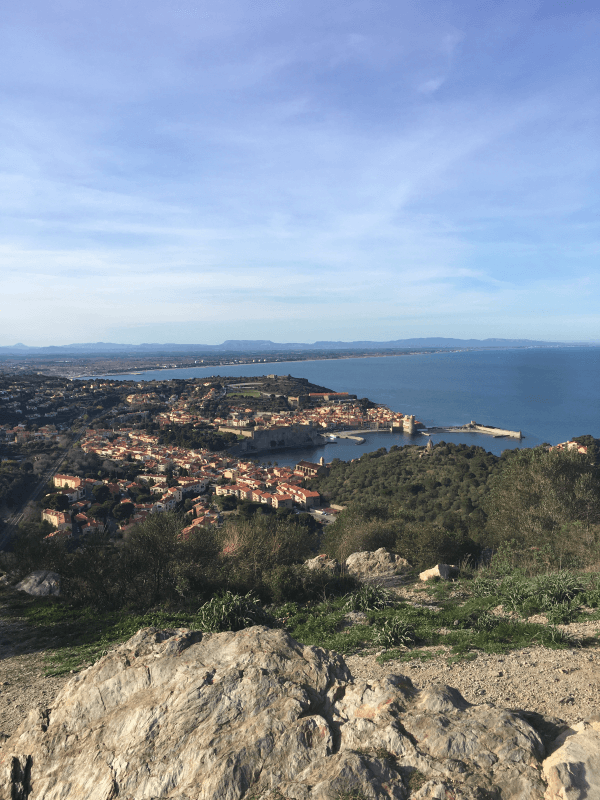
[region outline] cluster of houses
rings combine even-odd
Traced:
[[[385,406],[379,405],[366,409],[356,400],[355,396],[344,393],[312,393],[305,396],[287,398],[290,405],[295,406],[292,410],[272,412],[262,412],[241,406],[230,406],[229,416],[208,418],[190,409],[191,403],[187,397],[173,404],[172,408],[157,415],[156,420],[163,426],[174,424],[212,424],[224,431],[251,427],[255,430],[302,425],[308,425],[329,432],[337,430],[364,429],[378,428],[396,430],[404,430],[409,420],[414,427],[421,427],[421,423],[402,413],[392,411]]]
[[[571,451],[575,450],[581,454],[587,454],[588,450],[587,446],[579,443],[575,441],[567,441],[556,445],[551,447],[550,450],[562,450]]]
[[[128,505],[129,513],[119,527],[123,532],[142,521],[150,514],[173,510],[187,496],[193,496],[207,490],[208,480],[182,477],[178,478],[176,486],[167,487],[165,475],[141,475],[135,482],[124,479],[114,481],[86,478],[75,475],[55,474],[53,481],[56,494],[61,494],[67,498],[69,505],[68,512],[47,508],[42,511],[42,519],[50,523],[55,529],[45,538],[62,537],[71,537],[74,532],[83,536],[103,530],[105,523],[90,516],[88,512],[95,500],[94,489],[101,485],[107,486],[112,500]],[[207,502],[200,500],[194,505],[193,512],[198,519],[204,518],[205,523],[216,523],[218,515],[212,512]],[[135,499],[138,492],[144,489],[156,497],[148,503],[137,503]]]
[[[212,493],[218,496],[233,496],[238,500],[269,505],[275,508],[310,510],[320,507],[320,494],[303,486],[306,478],[327,473],[325,465],[302,461],[294,468],[262,465],[206,450],[191,450],[183,447],[159,445],[157,435],[127,428],[116,433],[108,429],[89,429],[81,442],[83,451],[96,453],[100,457],[117,461],[140,462],[141,472],[133,482],[125,479],[112,481],[68,475],[56,475],[53,482],[58,492],[64,494],[69,501],[70,513],[45,508],[41,516],[57,530],[49,535],[71,535],[74,524],[82,535],[100,530],[103,524],[86,515],[94,497],[94,488],[104,482],[114,499],[133,504],[132,514],[119,527],[125,532],[150,514],[173,510],[187,497],[194,498],[194,504],[188,512],[192,517],[191,524],[182,532],[185,538],[194,527],[220,524],[221,517],[211,503]],[[135,497],[143,487],[152,497],[151,502],[135,503]]]
[[[86,513],[92,504],[93,498],[92,492],[94,487],[102,483],[100,480],[60,474],[55,474],[53,481],[56,493],[65,496],[69,504],[69,511],[64,511],[47,508],[42,511],[42,520],[51,524],[54,529],[46,538],[66,537],[70,538],[75,530],[83,535],[87,535],[101,531],[104,524]]]
[[[8,425],[4,426],[0,425],[0,439],[9,443],[22,444],[32,441],[55,441],[60,432],[55,424],[49,424],[39,427],[36,431],[27,430],[24,424],[20,423],[16,425]]]

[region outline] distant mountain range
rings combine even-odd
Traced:
[[[343,351],[418,349],[491,348],[518,347],[552,347],[570,345],[593,345],[598,343],[587,342],[575,343],[553,342],[522,339],[508,339],[490,338],[482,340],[476,339],[461,339],[437,337],[392,340],[384,342],[368,341],[343,342],[339,341],[318,341],[314,343],[278,343],[267,340],[228,340],[218,345],[163,343],[149,343],[136,345],[100,342],[71,344],[59,346],[32,347],[19,343],[12,346],[0,346],[0,355],[13,355],[17,356],[74,354],[83,355],[147,354],[154,353],[233,353]]]

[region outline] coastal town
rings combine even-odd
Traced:
[[[300,379],[270,375],[257,379],[219,379],[147,382],[101,380],[81,381],[43,377],[5,381],[0,393],[0,442],[3,447],[3,466],[28,458],[34,466],[54,448],[81,452],[88,460],[85,470],[53,471],[38,501],[41,519],[49,527],[47,538],[75,539],[104,531],[119,539],[149,515],[177,510],[188,515],[190,523],[181,530],[184,538],[195,528],[221,524],[225,515],[243,503],[280,513],[312,513],[320,522],[333,520],[340,509],[324,504],[318,492],[309,487],[310,478],[328,471],[321,458],[319,463],[301,461],[292,468],[265,462],[280,450],[306,444],[318,446],[327,438],[364,431],[401,430],[412,433],[422,426],[412,415],[399,413],[347,392],[333,392]]]
[[[414,415],[392,411],[388,407],[343,391],[331,391],[308,383],[307,379],[270,375],[254,378],[219,378],[142,382],[99,379],[81,381],[37,375],[5,378],[0,385],[0,507],[3,518],[17,518],[15,509],[38,485],[35,514],[47,526],[46,538],[77,539],[97,533],[106,533],[118,540],[149,515],[178,510],[189,518],[180,535],[185,538],[197,527],[218,526],[238,507],[270,513],[309,513],[321,524],[333,521],[341,509],[323,498],[310,485],[311,478],[327,474],[327,464],[301,460],[294,466],[277,466],[276,453],[289,448],[320,445],[338,437],[361,439],[360,434],[377,431],[427,432]],[[563,443],[556,448],[570,448],[574,443]],[[85,464],[73,456],[80,452]]]

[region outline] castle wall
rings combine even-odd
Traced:
[[[277,427],[263,430],[255,430],[251,436],[229,449],[230,454],[238,455],[279,450],[287,448],[300,447],[323,444],[323,437],[310,426],[297,425]]]

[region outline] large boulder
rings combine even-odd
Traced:
[[[448,580],[455,575],[458,574],[458,567],[440,563],[433,567],[420,573],[419,575],[419,579],[424,582],[437,579],[444,580]]]
[[[543,764],[543,773],[548,785],[544,800],[582,800],[586,798],[600,798],[600,721],[594,721],[577,723],[560,734],[551,747],[551,753]]]
[[[321,554],[311,559],[306,560],[303,566],[311,571],[321,572],[330,575],[335,575],[340,573],[340,567],[339,563],[336,559],[330,558],[325,554]]]
[[[223,800],[254,799],[325,800],[346,796],[382,799],[428,798],[542,800],[545,787],[538,774],[544,747],[535,730],[519,717],[490,705],[470,706],[455,689],[443,686],[416,691],[409,679],[395,674],[371,683],[353,682],[342,657],[316,647],[301,646],[284,632],[258,626],[235,633],[204,634],[184,629],[168,631],[145,629],[67,683],[49,710],[32,712],[0,749],[0,800],[109,800],[119,797],[141,800]]]
[[[55,572],[47,570],[39,570],[31,573],[14,587],[18,590],[25,592],[30,595],[39,597],[46,596],[60,596],[60,575]]]
[[[364,582],[373,582],[385,585],[401,582],[397,578],[411,568],[407,560],[389,551],[382,547],[375,551],[364,551],[351,554],[345,561],[346,570],[351,575]]]

